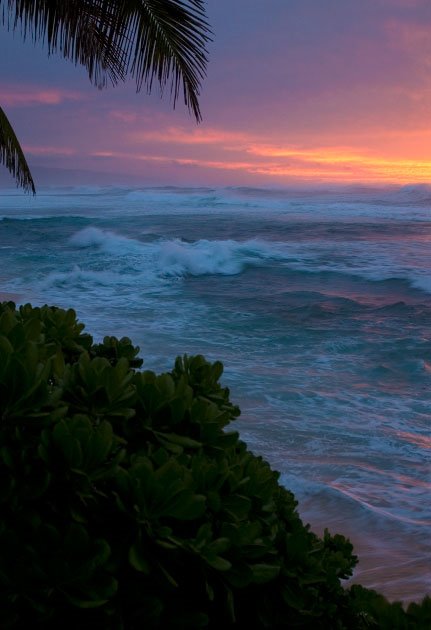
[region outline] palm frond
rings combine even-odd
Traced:
[[[170,80],[170,92],[175,106],[182,85],[185,104],[193,113],[198,121],[201,117],[198,100],[200,84],[206,73],[207,57],[206,46],[210,32],[205,17],[203,0],[190,0],[186,2],[182,0],[130,0],[123,2],[128,16],[126,38],[130,43],[128,50],[128,68],[136,80],[139,91],[144,83],[150,92],[155,77],[158,81],[162,91]]]
[[[107,35],[103,27],[104,13],[101,6],[104,2],[100,0],[93,1],[87,0],[0,0],[0,21],[10,30],[19,31],[24,40],[28,38],[35,42],[46,44],[48,55],[59,54],[76,64],[86,68],[91,82],[101,88],[109,81],[114,85],[125,78],[125,62],[124,53],[114,40]]]
[[[138,92],[144,84],[150,93],[155,78],[163,91],[168,83],[174,106],[182,89],[185,104],[199,121],[201,116],[198,100],[201,81],[205,75],[207,60],[206,45],[210,38],[210,31],[205,15],[203,0],[0,0],[0,19],[10,30],[20,30],[22,37],[46,43],[49,54],[58,53],[87,69],[90,80],[99,87],[104,87],[109,80],[113,85],[130,75],[135,79]]]
[[[91,81],[99,87],[104,87],[109,80],[114,85],[129,74],[136,80],[137,92],[145,85],[150,93],[156,78],[162,93],[169,83],[174,107],[182,87],[185,104],[199,122],[201,115],[198,99],[201,81],[205,75],[207,60],[206,44],[210,39],[210,31],[205,18],[205,0],[0,0],[0,22],[10,30],[20,31],[23,38],[46,44],[48,54],[60,54],[65,58],[85,67]],[[32,177],[20,145],[4,112],[0,109],[0,162],[6,165],[19,184],[27,190],[35,191]]]
[[[0,107],[0,163],[6,166],[6,167],[15,179],[18,185],[28,192],[35,194],[35,185],[28,165],[18,140],[8,119],[4,112]]]

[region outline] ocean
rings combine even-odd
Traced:
[[[34,199],[13,189],[0,193],[0,292],[16,295],[16,302],[73,307],[96,340],[106,335],[128,336],[140,347],[145,369],[170,370],[177,354],[199,354],[224,363],[223,381],[243,411],[235,426],[253,451],[265,457],[281,474],[281,482],[295,492],[303,519],[319,534],[326,528],[350,536],[360,560],[353,579],[394,599],[418,600],[431,591],[431,207],[431,188],[425,186],[306,190],[231,188],[69,188],[41,190]]]

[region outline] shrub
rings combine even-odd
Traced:
[[[317,537],[299,519],[293,494],[278,484],[278,474],[260,457],[255,456],[228,426],[239,414],[239,409],[229,401],[229,391],[219,383],[223,365],[207,363],[202,356],[177,358],[173,371],[162,375],[137,370],[142,362],[130,340],[107,337],[98,345],[76,320],[75,311],[49,307],[35,308],[7,303],[0,304],[0,601],[3,628],[82,628],[103,629],[227,627],[358,628],[426,628],[430,621],[430,602],[412,606],[407,610],[360,586],[345,591],[339,580],[350,576],[356,561],[350,542],[341,535]]]

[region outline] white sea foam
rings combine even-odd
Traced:
[[[330,242],[314,245],[291,242],[266,241],[262,239],[250,239],[242,241],[227,239],[214,240],[202,239],[193,242],[177,239],[138,240],[115,232],[94,227],[87,227],[70,236],[69,242],[75,248],[93,250],[107,256],[105,264],[109,265],[109,256],[124,261],[124,274],[132,266],[135,273],[140,267],[160,277],[179,277],[210,275],[237,275],[252,267],[278,266],[287,273],[293,271],[310,274],[333,273],[360,278],[373,282],[382,282],[393,279],[403,280],[415,288],[431,294],[431,259],[425,249],[421,254],[421,244],[414,243],[401,251],[390,243],[374,243],[350,242],[338,243],[334,254]],[[154,236],[151,228],[140,232],[143,238]],[[428,255],[429,273],[422,266]]]
[[[431,185],[423,183],[424,184],[412,184],[403,186],[399,189],[395,191],[393,197],[402,201],[406,200],[410,202],[431,202]]]
[[[235,250],[234,243],[227,241],[218,242],[202,241],[191,244],[179,241],[164,242],[160,247],[160,253],[159,262],[162,273],[173,276],[213,274],[232,275],[240,273],[243,270],[245,261],[239,256],[235,256]]]
[[[74,234],[68,241],[73,247],[86,249],[91,248],[99,252],[129,259],[130,255],[140,256],[148,262],[150,258],[161,276],[173,276],[178,277],[190,275],[196,276],[209,274],[234,275],[240,273],[249,265],[261,265],[268,261],[285,261],[289,259],[288,247],[281,243],[271,243],[256,239],[244,241],[226,240],[211,240],[203,239],[193,242],[189,242],[178,239],[151,241],[140,241],[112,232],[93,227],[87,227]]]
[[[431,294],[431,275],[423,275],[425,276],[418,277],[414,277],[411,282],[412,286],[421,290],[429,294]]]
[[[431,189],[428,185],[413,185],[399,188],[327,188],[320,190],[281,189],[225,188],[221,189],[205,188],[140,188],[87,186],[50,188],[40,188],[36,197],[25,196],[14,190],[2,193],[2,204],[6,216],[24,215],[36,211],[43,211],[45,216],[64,216],[72,211],[83,216],[94,216],[103,212],[104,216],[118,209],[120,202],[122,213],[133,215],[136,211],[156,213],[162,215],[194,214],[210,211],[222,214],[235,213],[255,216],[262,213],[288,217],[300,216],[304,220],[317,221],[346,220],[367,217],[384,221],[390,219],[401,221],[428,221],[430,217]]]
[[[122,284],[126,285],[130,284],[130,280],[126,276],[110,271],[100,271],[86,270],[77,265],[70,271],[62,272],[51,272],[41,281],[39,286],[42,290],[54,287],[63,287],[88,288],[96,286],[111,288],[116,285]]]
[[[70,243],[74,246],[80,248],[97,248],[103,251],[119,255],[125,255],[134,252],[139,252],[143,246],[139,241],[108,231],[93,227],[88,227],[74,234],[70,239]]]
[[[214,241],[202,240],[192,243],[176,240],[174,241],[164,242],[160,245],[159,262],[162,273],[175,276],[191,275],[196,276],[211,274],[232,275],[239,274],[248,266],[261,265],[263,261],[281,257],[276,248],[265,242],[255,240],[240,242],[229,240]]]

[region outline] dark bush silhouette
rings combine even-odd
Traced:
[[[339,580],[350,576],[356,561],[350,542],[341,535],[317,537],[299,519],[293,494],[278,484],[278,476],[262,458],[254,455],[227,425],[239,415],[239,409],[229,401],[229,390],[220,386],[221,363],[208,364],[202,356],[177,358],[173,372],[159,375],[140,370],[139,350],[126,338],[105,337],[103,344],[94,344],[72,309],[17,307],[10,301],[0,305],[0,601],[1,628],[81,628],[104,629],[227,627],[296,628],[431,628],[430,599],[405,611],[399,604],[389,604],[381,595],[360,587],[345,590]]]

